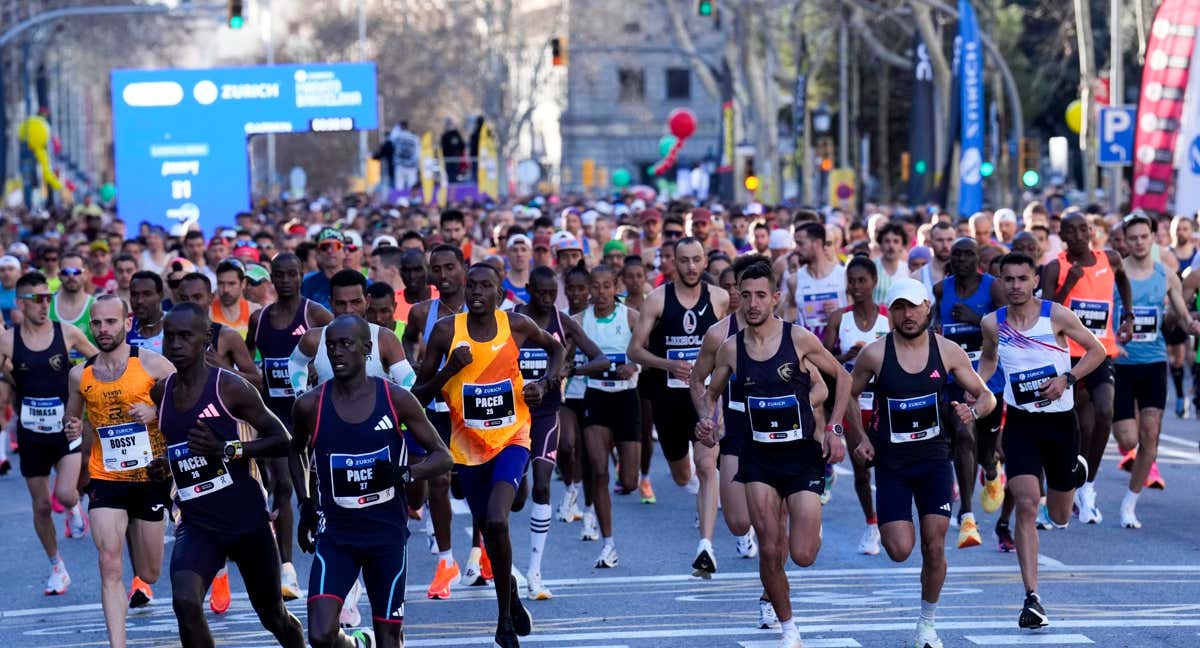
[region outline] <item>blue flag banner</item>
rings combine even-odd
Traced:
[[[983,208],[982,168],[984,139],[984,96],[983,59],[977,20],[969,0],[958,0],[959,24],[959,37],[961,48],[958,70],[960,114],[961,118],[959,175],[960,173],[959,214],[967,217]]]

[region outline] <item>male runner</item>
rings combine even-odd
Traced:
[[[129,346],[125,341],[128,312],[123,300],[114,295],[101,295],[92,305],[90,327],[100,352],[71,370],[65,429],[68,441],[79,438],[83,431],[82,416],[86,413],[91,431],[83,445],[90,446],[88,495],[92,535],[98,550],[102,604],[110,644],[115,648],[126,648],[126,607],[140,607],[150,602],[150,585],[158,580],[162,564],[166,513],[169,508],[169,470],[166,465],[164,441],[159,431],[150,392],[152,385],[175,371],[169,362],[156,352]],[[122,584],[124,538],[129,538],[135,580],[128,602]]]
[[[407,514],[403,489],[414,479],[422,479],[450,469],[450,455],[409,391],[380,377],[367,376],[366,364],[371,352],[371,332],[366,322],[355,315],[341,315],[323,330],[334,377],[297,399],[293,412],[294,423],[292,475],[300,501],[299,543],[303,551],[316,553],[308,587],[309,640],[315,648],[398,647],[403,645],[404,596],[407,567]],[[340,607],[361,572],[371,606],[374,635],[361,631],[348,638],[339,627]],[[403,427],[428,452],[424,460],[410,465]],[[315,490],[309,485],[309,461],[316,479]],[[331,300],[336,303],[337,286],[331,288]]]
[[[77,486],[81,466],[79,437],[69,440],[64,432],[65,403],[68,397],[69,351],[75,350],[85,357],[92,357],[98,351],[75,326],[48,321],[48,308],[52,297],[45,276],[35,271],[21,276],[15,284],[17,306],[22,314],[22,324],[0,332],[0,366],[6,366],[10,360],[16,413],[16,432],[21,459],[21,472],[31,496],[34,528],[50,562],[51,570],[44,589],[46,595],[65,595],[71,580],[58,549],[53,519],[49,476],[52,468],[56,474],[53,491],[57,499],[68,511],[66,534],[68,538],[81,537],[86,533],[87,521],[80,510]]]
[[[745,485],[752,524],[760,541],[759,576],[781,624],[783,648],[798,648],[803,645],[792,615],[788,581],[783,567],[788,553],[797,565],[807,567],[814,563],[821,544],[821,505],[819,500],[826,462],[840,463],[845,453],[841,424],[831,424],[819,435],[809,397],[813,379],[804,366],[806,362],[835,377],[836,393],[833,408],[834,421],[843,419],[849,395],[850,377],[812,333],[773,316],[780,298],[773,271],[765,262],[747,266],[738,281],[747,326],[723,342],[717,354],[712,380],[699,404],[696,436],[708,446],[716,443],[717,402],[732,379],[739,383],[750,431],[741,455],[736,479]],[[780,513],[787,512],[786,529]]]
[[[263,401],[272,414],[289,430],[293,429],[292,410],[295,400],[295,393],[292,387],[289,360],[301,339],[309,329],[327,325],[333,317],[322,305],[301,296],[300,291],[302,273],[300,261],[294,254],[285,252],[277,255],[271,262],[271,280],[277,296],[276,302],[254,312],[248,321],[246,343],[250,354],[261,356],[262,388]],[[294,490],[287,457],[266,459],[258,463],[266,468],[264,481],[272,498],[272,513],[279,555],[281,560],[281,590],[285,601],[300,597],[298,579],[293,562],[293,543],[294,523],[292,499]]]
[[[126,336],[126,342],[132,346],[149,349],[162,354],[163,336],[162,330],[164,317],[163,308],[164,286],[162,277],[158,273],[142,270],[134,273],[129,284],[129,307],[133,317],[130,328]]]
[[[492,563],[498,606],[496,645],[505,648],[519,646],[517,637],[531,633],[531,618],[523,606],[511,569],[512,557],[507,518],[529,458],[530,407],[537,408],[551,381],[560,375],[564,353],[563,346],[526,316],[497,310],[501,279],[490,265],[476,264],[468,271],[465,286],[467,311],[435,323],[413,392],[422,402],[429,402],[438,391],[449,407],[452,425],[451,446],[459,481],[477,527],[481,530]],[[546,377],[525,384],[518,367],[520,348],[531,340],[548,353]]]
[[[794,233],[795,251],[801,262],[801,266],[788,276],[789,292],[794,298],[798,316],[797,323],[821,339],[830,316],[847,306],[845,268],[831,260],[826,252],[826,230],[822,224],[815,222],[805,222],[797,225]]]
[[[874,380],[873,391],[878,413],[868,436],[854,450],[861,461],[875,463],[876,505],[882,542],[892,561],[903,562],[911,555],[916,541],[911,509],[915,501],[921,530],[921,609],[915,644],[919,648],[942,648],[933,622],[946,572],[944,548],[951,510],[951,488],[950,437],[943,421],[943,392],[950,374],[975,404],[950,399],[956,419],[968,424],[995,409],[995,398],[973,369],[969,358],[957,343],[930,332],[932,310],[925,287],[918,281],[907,277],[894,280],[887,296],[892,332],[864,347],[855,360],[852,395],[857,396]]]
[[[948,276],[933,286],[933,296],[941,335],[959,346],[977,368],[982,342],[979,324],[981,318],[1004,303],[1003,289],[993,276],[979,271],[979,245],[973,237],[963,237],[952,243]],[[958,549],[962,549],[983,544],[972,509],[976,475],[979,467],[983,467],[985,484],[980,502],[987,513],[995,512],[1003,503],[1004,491],[995,450],[999,439],[1002,409],[998,406],[975,420],[953,422],[953,454],[960,496]],[[947,380],[947,400],[964,402],[963,387],[951,378]],[[993,376],[987,386],[993,395],[1003,393],[1003,376]]]
[[[932,259],[915,272],[911,273],[911,277],[922,282],[928,292],[932,295],[933,286],[945,278],[951,255],[951,247],[955,240],[955,231],[953,225],[944,221],[937,221],[931,226],[928,238],[928,244],[932,253]]]
[[[76,253],[62,254],[59,275],[62,284],[52,299],[49,310],[49,317],[52,322],[71,324],[85,333],[89,341],[95,345],[96,341],[90,328],[90,310],[95,299],[85,290],[91,285],[89,272],[82,256]],[[72,350],[69,355],[72,363],[82,362],[85,357]]]
[[[248,350],[243,335],[231,327],[215,322],[211,322],[212,334],[206,360],[208,364],[234,372],[261,390],[263,383],[263,377]],[[194,303],[210,313],[214,298],[211,282],[207,276],[200,272],[192,272],[181,278],[178,287],[174,290],[177,303]]]
[[[724,289],[709,286],[700,280],[706,264],[703,246],[696,238],[686,237],[674,244],[677,279],[658,287],[646,298],[627,351],[628,359],[644,368],[642,378],[653,385],[653,416],[663,454],[669,463],[672,477],[678,486],[686,486],[692,477],[692,459],[689,455],[689,448],[693,451],[699,486],[697,501],[700,539],[693,565],[694,575],[710,579],[717,567],[711,541],[714,530],[719,489],[716,465],[718,448],[697,443],[695,435],[697,416],[688,391],[690,373],[708,329],[727,314],[729,299]]]
[[[173,308],[164,325],[164,352],[178,371],[153,387],[151,394],[158,406],[158,417],[176,490],[175,500],[181,512],[170,563],[173,605],[184,648],[215,646],[202,608],[204,596],[217,573],[232,559],[238,566],[251,604],[262,624],[283,647],[304,648],[302,624],[285,609],[279,586],[281,568],[263,489],[253,458],[287,456],[290,437],[278,418],[265,407],[257,389],[231,372],[204,363],[211,329],[207,314],[196,305],[183,303]]]
[[[378,326],[383,329],[393,331],[398,339],[402,336],[405,322],[396,320],[396,292],[389,283],[376,281],[369,284],[366,291],[367,304],[364,318],[370,323]]]
[[[236,259],[221,261],[216,268],[217,293],[210,308],[210,317],[213,322],[219,323],[233,329],[244,339],[246,339],[248,322],[253,310],[257,310],[257,305],[253,304],[243,296],[245,291],[246,281],[244,265]]]
[[[1008,305],[982,318],[983,344],[979,371],[982,379],[990,378],[1000,362],[1005,378],[1004,400],[1008,407],[1002,443],[1010,492],[1016,503],[1016,547],[1026,596],[1019,620],[1020,628],[1039,628],[1049,623],[1037,592],[1039,538],[1034,523],[1038,513],[1042,473],[1047,481],[1046,507],[1053,526],[1064,529],[1069,522],[1074,490],[1086,482],[1088,471],[1086,459],[1079,454],[1081,436],[1074,405],[1074,384],[1107,361],[1105,347],[1073,311],[1051,301],[1034,297],[1037,280],[1035,260],[1014,252],[1001,258],[1001,276]],[[1080,359],[1072,363],[1068,339],[1084,351]],[[1074,241],[1078,232],[1067,235]]]
[[[1169,304],[1182,330],[1189,333],[1200,333],[1200,324],[1190,319],[1181,291],[1179,276],[1152,259],[1151,250],[1154,243],[1154,222],[1140,213],[1125,217],[1123,224],[1130,255],[1122,261],[1130,283],[1134,318],[1132,339],[1122,346],[1122,351],[1115,360],[1116,382],[1113,431],[1120,447],[1129,451],[1121,465],[1130,464],[1129,488],[1121,505],[1121,525],[1126,528],[1142,528],[1134,509],[1144,486],[1162,482],[1155,462],[1167,390],[1167,348],[1164,331],[1165,308]]]
[[[1093,251],[1090,247],[1090,226],[1084,214],[1077,212],[1063,217],[1059,232],[1066,249],[1042,268],[1040,284],[1043,297],[1069,307],[1104,345],[1107,357],[1095,371],[1083,372],[1076,377],[1084,380],[1084,389],[1077,393],[1081,447],[1088,462],[1088,481],[1075,494],[1075,506],[1081,523],[1098,524],[1103,520],[1097,505],[1094,483],[1109,436],[1113,420],[1114,374],[1112,359],[1118,355],[1117,341],[1128,342],[1131,338],[1134,319],[1129,281],[1119,255],[1112,251]],[[1113,314],[1114,286],[1123,306],[1119,325],[1114,336]],[[1071,337],[1068,344],[1073,362],[1078,362],[1086,350]]]

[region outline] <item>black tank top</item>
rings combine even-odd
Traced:
[[[523,380],[527,382],[540,379],[545,376],[548,368],[548,352],[527,339],[520,348],[519,357],[519,366]],[[558,385],[558,381],[550,381],[540,406],[532,411],[537,412],[554,412],[561,403],[561,395]],[[555,339],[565,346],[566,342],[561,322],[561,313],[556,309],[551,317],[545,330]],[[513,311],[522,314],[526,314],[521,306],[517,306]]]
[[[738,426],[738,429],[743,429],[746,416],[744,394],[738,379],[738,374],[734,373],[729,379],[723,406],[725,423],[728,431],[730,425]],[[739,330],[736,315],[730,315],[726,339],[738,336]]]
[[[53,329],[52,341],[46,349],[39,351],[31,351],[23,341],[20,326],[14,326],[13,333],[12,377],[14,382],[15,402],[19,406],[18,423],[22,438],[34,441],[61,441],[71,365],[69,361],[61,324],[57,322],[51,322]]]
[[[172,391],[178,375],[174,373],[165,380],[159,414],[159,426],[167,447],[167,455],[176,486],[176,499],[184,521],[220,533],[237,534],[255,530],[268,522],[267,500],[254,461],[243,459],[228,461],[218,458],[191,455],[188,446],[188,432],[200,420],[224,441],[245,440],[241,432],[252,430],[248,424],[234,417],[225,406],[219,394],[219,382],[226,369],[210,368],[205,384],[194,405],[184,410],[175,407]],[[227,375],[226,380],[234,379]]]
[[[255,333],[254,345],[262,359],[261,364],[264,380],[264,401],[272,412],[290,427],[291,417],[291,408],[294,402],[294,393],[290,383],[290,373],[288,369],[288,360],[308,328],[307,316],[308,300],[304,298],[292,319],[283,329],[276,329],[270,325],[270,314],[275,304],[266,306],[261,313]]]
[[[674,281],[666,284],[663,312],[648,336],[648,345],[650,352],[657,356],[672,360],[682,359],[694,362],[699,353],[703,338],[708,329],[718,321],[711,302],[707,284],[701,282],[699,299],[692,308],[684,308],[678,299]],[[666,393],[688,398],[687,383],[668,376],[666,372],[658,370],[647,370],[657,387],[667,387]]]
[[[768,455],[773,460],[786,460],[790,454],[814,443],[815,421],[810,402],[811,384],[809,374],[801,365],[791,338],[791,323],[783,322],[780,343],[774,354],[767,361],[756,361],[747,354],[744,329],[736,334],[737,355],[735,369],[738,383],[742,392],[750,431],[748,448],[761,455]]]
[[[926,366],[916,374],[907,373],[899,364],[894,343],[894,332],[886,336],[884,359],[874,388],[876,412],[871,438],[876,450],[876,463],[894,468],[917,462],[940,460],[948,460],[950,455],[950,430],[939,395],[947,382],[946,372],[937,344],[937,337],[931,332],[928,336],[930,344]]]
[[[317,478],[319,508],[322,518],[319,533],[347,542],[403,544],[408,536],[405,493],[376,477],[373,466],[377,459],[399,465],[408,464],[406,443],[385,382],[382,378],[370,378],[376,389],[374,409],[361,423],[348,423],[339,416],[331,399],[333,393],[329,382],[321,384],[316,426],[312,441],[312,462]]]

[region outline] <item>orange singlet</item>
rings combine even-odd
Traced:
[[[89,471],[93,479],[121,482],[144,482],[150,480],[145,467],[152,459],[165,454],[165,444],[156,423],[146,426],[139,422],[128,410],[136,403],[143,403],[155,408],[149,392],[155,380],[143,367],[138,356],[139,348],[130,346],[130,354],[125,371],[115,381],[107,382],[97,379],[94,374],[95,356],[87,361],[80,380],[80,390],[86,413],[95,433],[89,459]]]
[[[231,321],[225,318],[220,302],[215,298],[210,307],[210,317],[212,322],[222,324],[236,330],[243,339],[246,338],[248,330],[248,322],[250,318],[251,312],[250,306],[248,300],[241,298],[238,303],[239,309],[237,319]]]
[[[1107,254],[1103,251],[1093,251],[1096,262],[1093,266],[1083,267],[1084,273],[1065,299],[1064,305],[1077,315],[1086,328],[1092,331],[1105,347],[1106,355],[1110,358],[1117,356],[1117,346],[1113,328],[1114,293],[1115,279]],[[1056,290],[1064,284],[1071,265],[1065,250],[1058,254],[1059,270],[1056,286]],[[1080,358],[1087,352],[1073,340],[1068,339],[1071,358]]]

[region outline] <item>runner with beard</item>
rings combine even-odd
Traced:
[[[258,388],[262,388],[263,376],[254,361],[241,334],[232,328],[216,322],[211,322],[211,339],[206,359],[208,364],[232,371]],[[174,292],[177,303],[193,303],[209,311],[214,299],[211,282],[208,276],[199,272],[192,272],[181,278]]]

